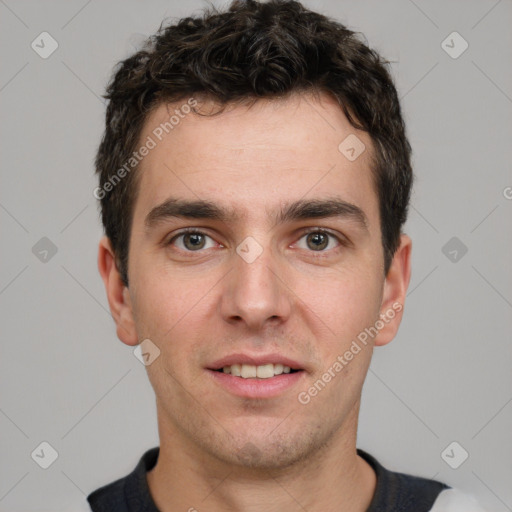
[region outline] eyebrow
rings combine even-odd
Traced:
[[[276,224],[284,223],[301,220],[336,217],[354,221],[364,230],[368,232],[368,220],[366,215],[360,207],[339,198],[300,200],[284,205],[274,217]],[[173,218],[204,219],[226,222],[239,220],[241,216],[235,209],[222,207],[212,202],[204,200],[186,200],[175,198],[169,198],[151,210],[145,218],[145,226],[148,231],[164,221]]]

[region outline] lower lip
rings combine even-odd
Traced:
[[[244,398],[271,398],[279,395],[293,387],[299,380],[303,378],[304,371],[299,371],[292,373],[278,375],[270,378],[264,379],[250,378],[246,379],[221,372],[211,370],[207,370],[214,380],[222,387],[231,393]]]

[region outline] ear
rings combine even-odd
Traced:
[[[116,265],[115,255],[108,237],[104,236],[99,242],[98,259],[98,268],[104,283],[112,316],[117,326],[117,337],[124,343],[128,345],[134,345],[138,344],[138,337],[135,327],[129,290],[123,283]]]
[[[387,344],[395,337],[402,319],[406,293],[409,285],[411,270],[411,262],[412,240],[406,235],[402,233],[400,245],[395,254],[384,282],[383,291],[383,296],[380,311],[380,319],[384,326],[380,329],[374,340],[375,346],[381,346]]]

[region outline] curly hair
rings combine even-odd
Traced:
[[[206,96],[221,105],[240,101],[276,98],[300,91],[312,91],[326,93],[334,97],[351,125],[368,133],[376,150],[371,170],[379,202],[385,276],[400,242],[401,229],[406,220],[413,175],[411,164],[411,148],[407,139],[397,92],[387,68],[389,63],[362,41],[359,35],[338,22],[306,8],[296,0],[272,0],[262,3],[252,0],[234,0],[225,12],[212,7],[196,17],[187,17],[167,26],[163,23],[142,49],[117,65],[104,97],[108,100],[105,129],[95,160],[96,172],[99,176],[99,187],[94,194],[101,202],[101,215],[105,233],[110,240],[115,254],[117,267],[124,284],[128,286],[128,253],[133,211],[138,189],[137,168],[112,184],[112,180],[135,151],[145,122],[151,112],[162,103],[170,103],[195,95]]]

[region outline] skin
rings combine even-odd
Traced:
[[[411,239],[405,235],[385,277],[378,203],[370,169],[372,142],[368,135],[352,127],[337,104],[328,95],[294,94],[282,100],[258,100],[253,106],[231,106],[213,118],[189,114],[141,161],[139,191],[135,205],[129,252],[129,288],[123,287],[109,241],[105,236],[99,243],[98,262],[120,341],[132,346],[148,338],[160,349],[160,356],[146,369],[156,395],[161,452],[156,466],[148,475],[149,488],[159,510],[258,511],[296,510],[321,511],[366,511],[377,484],[373,470],[356,452],[356,435],[361,393],[374,346],[385,345],[394,338],[402,318],[403,309],[306,405],[299,403],[297,393],[309,389],[363,331],[396,303],[404,304],[410,277]],[[213,381],[205,365],[234,352],[256,355],[277,352],[300,362],[304,370],[298,383],[274,398],[256,399],[237,397]],[[367,231],[351,218],[315,218],[276,224],[273,216],[285,203],[301,199],[327,199],[334,195],[359,207],[367,215]],[[240,218],[224,220],[169,218],[148,230],[143,222],[150,210],[170,197],[193,200],[204,199],[235,210]],[[180,105],[160,105],[148,118],[140,138],[141,142]],[[354,133],[367,148],[353,163],[338,150],[339,143]],[[264,251],[249,264],[235,250],[250,235]],[[186,236],[169,241],[185,227],[196,227],[206,235],[203,248],[195,249]],[[319,249],[308,237],[307,228],[323,228],[332,232],[328,245]]]

